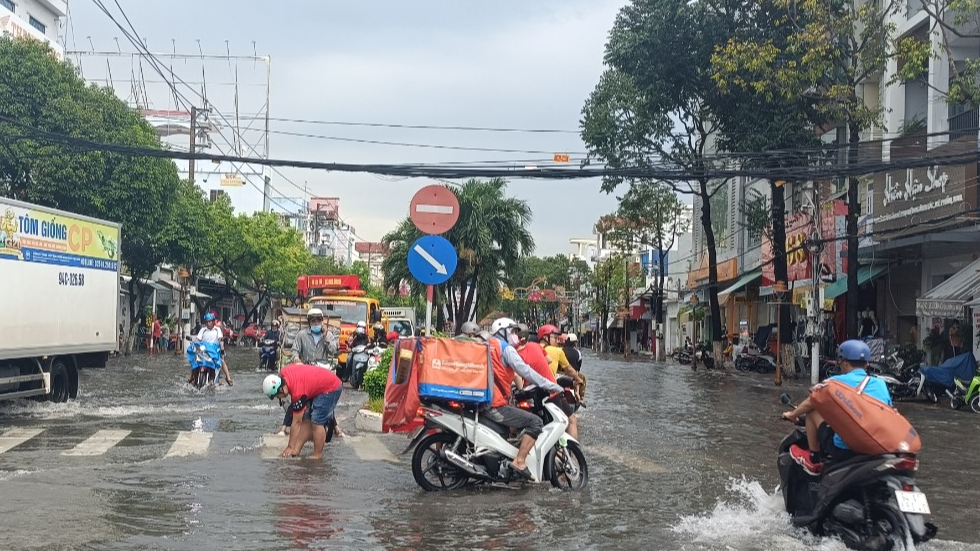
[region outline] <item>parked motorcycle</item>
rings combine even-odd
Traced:
[[[807,449],[806,429],[798,426],[779,443],[777,463],[785,509],[791,515],[794,526],[808,528],[814,535],[839,538],[850,549],[882,551],[904,549],[910,538],[913,543],[926,542],[937,534],[937,528],[923,519],[930,510],[926,495],[918,489],[914,478],[919,462],[914,454],[887,454],[872,456],[858,456],[842,462],[826,464],[820,476],[810,476],[792,457],[789,450],[794,444]],[[780,401],[791,406],[789,395],[783,394]]]
[[[684,365],[691,364],[693,360],[694,356],[694,352],[693,347],[687,346],[681,348],[675,349],[673,356],[672,355],[673,359],[680,363]]]
[[[970,382],[966,384],[962,381],[958,379],[954,380],[954,384],[955,388],[950,397],[950,407],[957,410],[962,408],[964,405],[968,405],[973,412],[980,413],[980,370],[978,370]]]
[[[425,421],[403,454],[413,449],[412,468],[414,479],[425,491],[441,491],[457,489],[473,482],[506,485],[521,481],[521,477],[513,472],[509,463],[517,454],[518,439],[510,436],[510,428],[481,416],[478,407],[454,402],[432,402],[423,404],[421,410]],[[577,441],[566,434],[568,415],[573,410],[568,391],[548,396],[532,385],[525,391],[541,393],[542,413],[548,420],[527,458],[527,466],[535,482],[549,481],[555,487],[572,490],[580,490],[586,487],[588,480],[588,468],[584,454]]]
[[[775,356],[767,352],[762,352],[754,343],[744,347],[739,355],[735,360],[735,366],[737,370],[745,372],[752,371],[756,371],[760,373],[775,373],[777,364]]]
[[[876,376],[885,382],[890,394],[894,400],[908,400],[917,398],[923,390],[922,378],[919,372],[919,367],[916,363],[915,365],[903,366],[898,373],[883,373]]]
[[[259,371],[277,371],[278,367],[279,354],[278,350],[279,346],[277,341],[273,339],[263,339],[260,354]]]
[[[705,343],[698,343],[695,347],[692,365],[692,369],[696,370],[699,363],[704,364],[707,369],[714,369],[714,358],[711,350]]]
[[[370,346],[366,345],[360,345],[353,348],[352,352],[352,364],[349,375],[349,380],[353,389],[358,390],[363,383],[366,372],[375,369],[379,366],[381,356],[386,347],[379,344]]]
[[[971,352],[967,352],[948,359],[939,366],[923,366],[919,370],[922,375],[922,392],[928,399],[934,403],[938,402],[938,397],[944,394],[952,398],[956,385],[956,380],[967,381],[972,379],[977,369],[977,362]]]

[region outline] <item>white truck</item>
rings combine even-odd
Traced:
[[[110,352],[117,351],[117,317],[119,294],[119,276],[120,226],[114,223],[0,197],[0,400],[34,396],[61,403],[78,395],[78,369],[84,367],[105,367]]]
[[[415,312],[413,308],[399,307],[386,307],[382,306],[382,315],[387,319],[389,332],[396,331],[403,337],[411,337],[417,335],[417,320]]]

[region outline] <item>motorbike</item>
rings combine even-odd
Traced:
[[[360,345],[353,348],[352,352],[352,366],[348,375],[352,388],[356,390],[363,384],[364,377],[367,372],[375,369],[379,366],[382,353],[387,347],[387,345],[376,344],[372,345]]]
[[[774,355],[761,351],[754,343],[744,347],[735,361],[735,366],[738,371],[748,372],[749,371],[756,371],[760,373],[774,373],[776,370],[776,360]]]
[[[479,407],[455,402],[426,402],[420,407],[424,421],[404,453],[414,450],[412,457],[412,470],[415,481],[426,491],[443,491],[457,489],[472,483],[508,486],[523,479],[513,471],[509,463],[517,454],[520,435],[512,438],[510,428],[480,416]],[[571,391],[547,395],[540,389],[532,385],[525,389],[525,393],[535,394],[541,405],[540,413],[547,422],[527,458],[527,466],[532,475],[532,482],[549,481],[554,487],[570,490],[580,490],[586,487],[588,480],[588,466],[583,452],[578,442],[566,434],[568,416],[574,408],[569,401],[575,398]]]
[[[696,371],[698,363],[704,364],[707,369],[714,369],[714,358],[712,354],[712,350],[705,343],[699,343],[695,346],[692,364],[692,369]]]
[[[871,456],[857,456],[842,462],[826,464],[820,476],[810,476],[792,457],[789,450],[794,445],[807,449],[806,429],[798,425],[779,443],[777,463],[785,509],[791,515],[794,526],[808,528],[814,535],[839,538],[850,549],[869,551],[905,550],[907,542],[920,543],[935,537],[938,529],[923,518],[931,512],[925,494],[917,487],[914,476],[919,464],[915,454],[887,454]],[[781,403],[792,407],[789,395],[782,394]]]
[[[278,367],[279,352],[278,351],[278,341],[271,339],[263,339],[260,354],[259,371],[276,371]]]
[[[686,365],[692,363],[694,356],[694,351],[693,347],[689,346],[685,346],[685,347],[674,350],[673,358],[679,363]]]
[[[980,413],[980,370],[978,370],[968,385],[958,379],[954,380],[954,384],[955,388],[950,397],[950,407],[957,410],[962,408],[964,405],[968,405],[973,412]]]
[[[191,338],[187,336],[187,340],[192,341],[186,352],[189,363],[189,368],[195,371],[195,381],[194,386],[197,388],[202,388],[210,384],[217,384],[217,372],[221,369],[222,363],[220,345],[216,343],[200,342],[193,342]]]
[[[934,403],[938,403],[938,397],[944,394],[952,398],[956,387],[956,380],[967,381],[972,379],[977,368],[977,362],[971,352],[967,352],[948,359],[939,366],[925,366],[918,368],[922,376],[921,393]]]

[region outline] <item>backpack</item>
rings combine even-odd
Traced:
[[[876,455],[892,453],[918,453],[921,448],[921,441],[917,432],[907,419],[889,405],[863,393],[872,376],[867,376],[856,389],[840,381],[831,379],[815,386],[811,392],[810,399],[817,411],[849,447],[856,453],[864,455]]]

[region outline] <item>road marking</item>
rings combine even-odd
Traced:
[[[202,432],[180,431],[165,457],[184,457],[192,455],[200,455],[205,453],[209,446],[213,434],[208,432]]]
[[[62,456],[97,456],[105,453],[130,434],[130,430],[100,430],[89,438],[78,444],[74,449],[63,451]]]
[[[262,435],[260,455],[262,459],[271,459],[278,458],[281,452],[285,448],[288,443],[288,435],[268,434]]]
[[[45,429],[34,429],[14,428],[9,430],[0,437],[0,454],[5,452],[40,434]]]
[[[630,453],[607,447],[590,447],[588,453],[602,457],[619,464],[627,468],[643,473],[652,474],[661,474],[666,473],[670,470],[665,466],[645,458]]]
[[[443,275],[447,275],[448,271],[445,265],[441,263],[420,245],[415,245],[414,250],[418,254],[431,265],[435,268],[437,273]]]
[[[449,205],[443,206],[445,205],[418,204],[416,207],[416,212],[423,213],[445,214],[449,215],[453,214],[454,210],[453,206]]]
[[[371,435],[366,435],[362,436],[352,437],[348,436],[341,440],[348,444],[354,451],[358,458],[364,461],[383,461],[396,463],[399,461],[380,440],[377,436]]]

